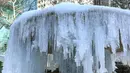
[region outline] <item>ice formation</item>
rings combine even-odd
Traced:
[[[112,73],[112,70],[113,72],[115,67],[114,64],[115,60],[116,60],[115,56],[118,51],[122,52],[122,56],[128,57],[128,54],[130,42],[130,11],[128,10],[124,10],[116,8],[112,8],[100,6],[92,6],[82,5],[70,3],[62,3],[55,6],[41,10],[36,10],[28,12],[23,13],[18,19],[17,18],[11,27],[11,29],[10,38],[8,44],[8,49],[7,49],[4,63],[4,67],[2,73],[45,73],[49,67],[46,67],[52,63],[47,63],[48,61],[47,60],[53,60],[54,63],[52,64],[58,65],[59,71],[62,73]],[[48,59],[47,54],[51,51],[53,58],[51,57]],[[115,55],[112,58],[111,55],[111,54]]]

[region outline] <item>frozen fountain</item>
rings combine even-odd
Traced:
[[[124,61],[128,63],[129,63],[130,59],[127,57],[130,57],[128,53],[129,52],[130,38],[130,11],[128,10],[124,10],[116,8],[112,8],[100,6],[94,6],[82,5],[70,3],[62,3],[55,6],[41,10],[32,11],[23,13],[20,17],[15,20],[11,27],[10,40],[9,38],[8,47],[5,57],[4,66],[2,73],[46,73],[46,71],[51,64],[51,62],[56,65],[61,73],[112,73],[115,69],[115,61],[120,58],[125,57],[128,59]],[[49,59],[48,58],[48,52],[50,52],[53,57],[53,59],[50,55]],[[48,64],[48,60],[49,60],[52,60],[49,62]],[[119,53],[121,54],[117,54],[117,52]]]

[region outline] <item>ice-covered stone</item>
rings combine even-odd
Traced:
[[[118,49],[123,52],[123,56],[128,56],[127,52],[128,50],[130,31],[130,11],[128,10],[124,10],[116,8],[107,7],[99,6],[91,6],[83,5],[68,3],[62,3],[55,6],[41,10],[32,11],[24,13],[17,19],[15,21],[11,27],[10,40],[9,38],[8,48],[6,53],[3,71],[2,73],[45,73],[45,72],[47,68],[47,53],[50,52],[53,54],[53,60],[58,66],[61,73],[95,73],[93,72],[99,73],[112,72],[115,68],[113,63],[115,62],[115,58],[113,58],[109,56],[105,56],[105,47],[110,47],[111,53],[116,54],[116,49],[121,48],[119,44],[123,44],[123,50]],[[107,61],[105,61],[105,57],[109,57],[113,61],[109,61],[111,68],[105,65]],[[107,71],[110,70],[112,71]]]

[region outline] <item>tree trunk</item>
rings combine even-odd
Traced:
[[[24,7],[24,11],[36,10],[37,8],[37,0],[23,0],[24,4],[23,2]]]

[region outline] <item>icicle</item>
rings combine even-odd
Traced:
[[[54,64],[55,67],[58,68],[61,73],[95,73],[93,72],[102,73],[107,72],[109,70],[114,71],[115,67],[114,63],[117,57],[117,59],[122,58],[122,53],[124,54],[123,57],[127,59],[129,47],[130,28],[129,19],[130,14],[129,11],[115,8],[104,7],[100,6],[91,6],[83,5],[68,3],[61,3],[61,4],[39,11],[33,11],[27,12],[23,14],[17,19],[16,20],[11,27],[10,39],[9,39],[7,52],[6,53],[3,71],[2,73],[45,73],[49,67],[48,64]],[[121,51],[120,56],[116,53],[118,48],[122,47],[123,49],[125,51]],[[107,50],[110,50],[110,52],[105,52],[105,47],[111,47]],[[48,58],[48,52],[53,57],[52,59]],[[110,58],[112,60],[108,61],[105,61],[106,57]],[[106,66],[107,62],[109,62],[111,66]],[[106,56],[104,55],[107,54],[111,54],[113,55]],[[123,60],[121,61],[127,62],[130,60]],[[51,68],[49,68],[53,70],[55,69]],[[109,68],[111,67],[112,69]],[[121,45],[122,42],[122,46]]]

